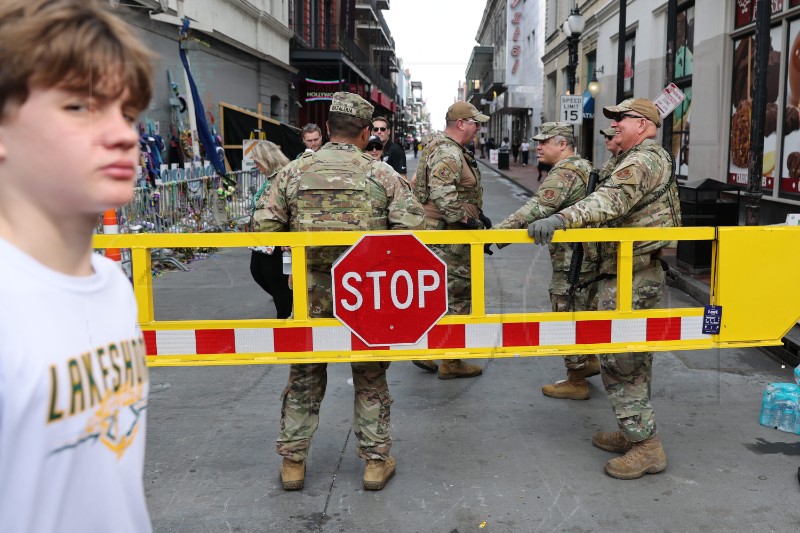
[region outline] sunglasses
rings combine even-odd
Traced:
[[[381,131],[379,132],[383,132],[387,131],[388,128],[384,127],[374,127],[373,126],[372,131],[376,132]]]
[[[616,122],[620,122],[624,120],[625,118],[642,119],[648,120],[646,117],[624,113],[617,113],[611,118]]]
[[[366,151],[382,151],[382,146],[378,145],[370,145],[366,147]]]

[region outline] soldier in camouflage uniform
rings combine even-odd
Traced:
[[[680,209],[673,160],[670,154],[654,141],[660,122],[658,110],[648,99],[633,98],[603,109],[617,133],[615,139],[622,150],[617,166],[597,191],[583,200],[547,218],[533,223],[529,228],[529,233],[537,243],[549,243],[557,229],[583,227],[594,224],[619,227],[671,227],[680,225]],[[666,468],[667,460],[658,435],[650,397],[653,353],[648,352],[601,355],[601,375],[620,429],[612,433],[600,432],[592,437],[592,444],[604,450],[625,454],[607,462],[605,469],[610,476],[621,479],[635,479],[649,473],[661,472]],[[665,280],[665,273],[659,256],[662,249],[675,244],[667,241],[636,241],[633,248],[632,308],[637,309],[651,309],[659,303]],[[602,256],[600,271],[608,276],[598,282],[598,309],[613,310],[616,306],[616,253],[609,257]]]
[[[541,133],[532,139],[538,141],[537,154],[540,161],[553,166],[532,199],[498,225],[495,229],[512,229],[527,228],[531,222],[547,217],[585,198],[591,169],[590,163],[575,153],[572,125],[558,122],[550,122],[542,125]],[[562,312],[591,310],[597,286],[590,282],[587,286],[574,289],[572,293],[568,277],[572,256],[572,243],[557,243],[549,246],[553,272],[549,290],[553,312]],[[567,370],[567,380],[543,386],[542,393],[547,396],[560,399],[586,400],[591,396],[586,378],[600,374],[600,365],[596,356],[577,355],[564,357]],[[597,275],[597,244],[584,242],[584,257],[577,286],[591,280]]]
[[[473,155],[465,148],[473,140],[479,129],[479,124],[488,121],[489,117],[480,113],[476,108],[467,102],[460,101],[453,104],[447,111],[445,132],[432,138],[423,151],[414,182],[414,193],[418,201],[423,204],[425,215],[425,229],[481,229],[491,224],[482,212],[482,189],[480,173]],[[471,301],[470,246],[463,244],[450,245],[431,245],[430,248],[447,264],[448,314],[469,314]],[[461,359],[443,360],[439,368],[434,361],[414,361],[415,365],[432,372],[437,371],[440,379],[465,378],[479,376],[483,372],[481,366],[464,363]]]
[[[415,199],[407,183],[386,163],[375,161],[362,152],[369,139],[373,106],[357,95],[341,92],[334,94],[327,125],[331,141],[316,152],[306,153],[285,167],[276,175],[264,207],[253,214],[256,231],[339,231],[403,229],[421,229],[423,221],[422,207]],[[395,460],[389,454],[392,442],[390,431],[390,406],[392,401],[386,380],[387,362],[351,363],[355,393],[353,430],[358,440],[357,449],[358,456],[367,460],[363,483],[366,490],[380,490],[395,472]],[[319,411],[326,387],[326,363],[291,364],[289,379],[282,395],[280,434],[277,443],[277,451],[283,458],[281,473],[283,488],[291,491],[304,486],[305,464],[311,440],[319,421]],[[346,247],[313,247],[308,249],[309,317],[332,317],[331,266]]]
[[[620,148],[616,141],[616,129],[609,127],[600,131],[604,138],[606,149],[611,153],[611,157],[609,159],[599,172],[599,182],[602,183],[612,172],[618,163],[618,157],[621,152]]]

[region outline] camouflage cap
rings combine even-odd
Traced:
[[[374,106],[358,95],[353,93],[345,92],[337,92],[333,95],[330,110],[331,113],[337,113],[364,119],[371,122],[374,110]]]
[[[477,108],[468,102],[462,101],[457,101],[448,108],[446,115],[446,121],[453,121],[461,119],[474,119],[475,121],[483,123],[488,121],[490,117],[479,112]]]
[[[616,129],[612,127],[610,127],[600,130],[601,134],[607,137],[614,137],[616,134]]]
[[[574,139],[573,127],[571,124],[562,122],[547,122],[542,125],[540,133],[532,138],[533,140],[540,141],[544,141],[555,136],[561,136],[570,139]]]
[[[608,106],[603,108],[603,112],[605,117],[613,120],[616,114],[622,113],[633,112],[641,115],[655,124],[660,127],[661,121],[659,112],[655,105],[648,99],[644,98],[629,98],[615,106]]]

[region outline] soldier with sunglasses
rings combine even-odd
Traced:
[[[527,231],[537,244],[550,244],[557,229],[585,227],[598,224],[607,227],[669,227],[682,225],[673,157],[654,140],[662,120],[653,102],[643,98],[632,98],[602,110],[616,132],[614,139],[620,147],[619,162],[608,177],[593,194],[547,218],[533,222]],[[667,459],[660,441],[651,402],[653,352],[629,352],[600,356],[601,376],[618,423],[618,430],[613,432],[597,432],[592,439],[593,445],[606,451],[623,454],[608,461],[605,466],[606,474],[619,479],[633,479],[663,471],[667,465]],[[660,250],[675,244],[668,241],[636,241],[633,246],[632,307],[637,310],[654,308],[660,300],[665,281],[665,272],[660,259]],[[616,310],[617,253],[604,254],[600,264],[601,276],[598,280],[598,310]]]

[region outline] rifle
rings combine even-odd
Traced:
[[[578,282],[584,256],[583,243],[577,242],[572,244],[572,254],[570,266],[568,273],[568,281],[570,284],[569,297],[570,295],[570,308],[572,303],[577,282]],[[587,197],[595,191],[599,177],[598,173],[596,169],[592,169],[590,173],[587,189]]]

